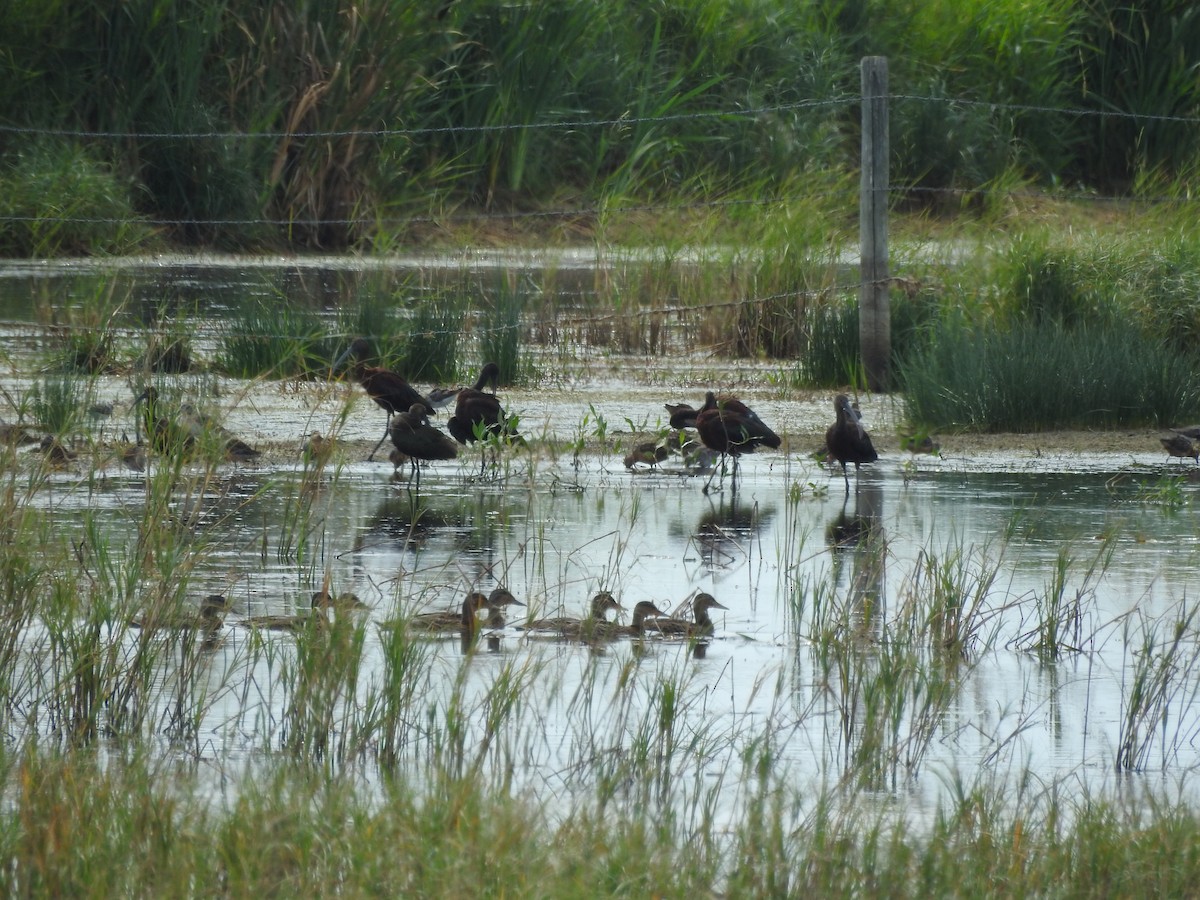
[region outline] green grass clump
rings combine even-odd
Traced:
[[[525,307],[526,297],[524,288],[504,276],[497,278],[494,291],[479,314],[480,319],[478,327],[480,355],[483,361],[494,361],[499,367],[501,384],[524,384],[532,375],[531,366],[520,356],[522,314]]]
[[[799,821],[787,792],[763,793],[748,816],[687,828],[656,810],[584,806],[560,809],[552,821],[536,803],[465,780],[446,779],[424,786],[397,779],[385,783],[383,801],[351,778],[324,775],[310,766],[270,763],[230,781],[238,798],[225,805],[206,800],[201,772],[173,763],[158,766],[136,752],[102,762],[91,754],[59,756],[31,748],[4,760],[13,791],[1,818],[0,849],[7,861],[0,878],[4,893],[37,896],[271,894],[283,889],[312,895],[351,894],[567,896],[729,896],[916,897],[994,894],[999,883],[1011,896],[1052,896],[1066,883],[1085,893],[1106,896],[1187,896],[1200,877],[1200,826],[1190,808],[1143,796],[1125,803],[1050,789],[1036,799],[1028,789],[1006,796],[1002,789],[958,784],[958,797],[932,813],[927,824],[877,813],[834,792],[822,796],[814,813]]]
[[[219,364],[221,369],[232,376],[246,378],[265,376],[277,378],[308,376],[328,370],[330,363],[326,326],[314,312],[293,307],[287,303],[256,300],[240,306],[234,316],[225,323],[225,332],[220,339]]]
[[[457,375],[458,361],[458,346],[463,324],[463,311],[457,298],[450,294],[438,294],[421,298],[406,323],[408,330],[402,370],[409,379],[445,384],[451,383]]]
[[[903,363],[901,374],[908,419],[931,426],[990,432],[1159,425],[1166,426],[1200,415],[1200,382],[1194,357],[1134,331],[1115,327],[1068,328],[1056,323],[1021,323],[1009,328],[990,323],[973,327],[961,321],[943,321],[930,333],[924,346],[915,350]]]
[[[54,138],[22,142],[0,159],[0,256],[35,257],[129,253],[155,246],[154,235],[137,210],[128,184],[89,149]]]

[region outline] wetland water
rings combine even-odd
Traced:
[[[503,397],[535,438],[533,452],[508,451],[497,479],[480,480],[477,452],[425,469],[419,493],[393,480],[391,464],[363,460],[378,434],[380,414],[353,386],[224,385],[225,421],[236,434],[274,447],[262,465],[222,467],[220,478],[176,500],[172,510],[200,547],[188,594],[225,593],[233,602],[221,639],[206,653],[210,687],[198,742],[216,753],[251,759],[283,742],[288,702],[276,676],[295,656],[295,635],[241,628],[245,616],[302,611],[325,581],[367,603],[359,701],[385,666],[381,623],[403,613],[456,607],[466,590],[504,585],[528,604],[468,656],[455,640],[429,642],[422,703],[435,704],[463,689],[474,741],[486,740],[490,692],[505,678],[520,682],[520,712],[509,719],[501,753],[513,785],[550,798],[591,791],[602,759],[638,759],[643,719],[663,720],[663,684],[681,685],[670,727],[679,768],[718,784],[746,785],[749,746],[772,743],[774,764],[803,784],[835,784],[855,766],[872,770],[871,787],[904,794],[915,809],[935,802],[950,782],[1029,774],[1037,783],[1109,784],[1128,729],[1132,686],[1168,643],[1200,563],[1193,511],[1152,501],[1166,467],[1160,454],[1094,453],[1055,457],[1026,452],[915,458],[889,451],[845,493],[840,475],[812,458],[805,438],[744,460],[738,488],[703,494],[703,480],[668,462],[658,471],[627,473],[620,460],[630,436],[615,426],[597,439],[595,418],[652,425],[665,418],[662,401],[701,399],[704,371],[720,364],[658,360],[654,379],[627,375],[616,356],[557,375],[558,393],[506,390]],[[654,639],[593,646],[532,639],[518,628],[523,616],[577,615],[596,590],[609,589],[628,610],[645,598],[670,611],[701,589],[724,603],[713,639],[698,645]],[[77,461],[29,499],[59,532],[100,524],[113,547],[134,547],[150,477]],[[1163,715],[1141,723],[1143,777],[1183,785],[1200,760],[1195,646],[1170,664],[1179,676],[1162,697]],[[765,419],[788,433],[817,434],[832,415],[828,397],[752,388],[753,367],[742,365],[739,377]],[[306,473],[296,451],[310,430],[333,431],[350,397],[354,403],[339,432],[343,442],[320,479]],[[866,424],[880,436],[894,427],[895,403],[864,397]],[[1038,657],[1038,625],[1060,614],[1059,658]],[[109,378],[98,389],[119,402],[109,429],[128,427],[127,386]],[[34,379],[16,364],[5,390],[18,396]],[[587,429],[592,440],[581,454],[560,449]],[[885,682],[902,685],[889,705],[878,699]],[[1196,483],[1184,480],[1174,487],[1187,502]]]

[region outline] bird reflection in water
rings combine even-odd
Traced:
[[[702,515],[691,536],[691,540],[699,550],[705,567],[711,569],[725,569],[747,558],[764,522],[770,518],[773,510],[761,508],[758,502],[739,504],[736,497],[731,497],[731,502],[722,501]]]
[[[834,584],[840,584],[847,555],[852,563],[848,592],[861,632],[876,633],[882,621],[885,600],[884,585],[887,542],[882,523],[882,491],[878,485],[865,483],[855,495],[853,514],[848,512],[849,497],[844,501],[841,511],[826,527],[826,541],[832,553]]]
[[[457,517],[433,506],[415,495],[404,494],[387,498],[380,503],[373,514],[364,522],[355,539],[355,552],[391,545],[397,545],[404,550],[419,550],[439,534],[451,532],[461,524]]]

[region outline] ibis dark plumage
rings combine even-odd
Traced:
[[[711,391],[706,394],[706,403],[698,412],[695,419],[695,427],[704,445],[723,455],[731,456],[735,462],[733,476],[736,482],[738,458],[744,454],[753,452],[760,447],[776,449],[782,445],[778,435],[762,421],[760,417],[744,403],[733,397],[718,398]],[[712,475],[705,487],[706,493],[712,480]]]
[[[512,421],[505,412],[495,392],[499,379],[500,372],[497,363],[489,362],[482,367],[474,386],[457,390],[455,398],[455,413],[446,423],[450,434],[463,445],[474,442],[480,434],[492,434],[520,441]],[[483,389],[490,385],[493,391],[488,392]]]
[[[876,462],[878,456],[857,412],[851,405],[849,398],[844,394],[838,394],[834,401],[836,420],[826,431],[826,445],[828,453],[841,465],[848,494],[849,488],[847,463],[854,463],[857,473],[861,464]]]
[[[406,411],[397,413],[390,419],[389,432],[394,448],[409,459],[418,487],[420,474],[419,465],[420,461],[449,460],[457,457],[457,445],[448,436],[430,423],[428,410],[422,403],[416,402]]]
[[[339,370],[348,360],[352,360],[351,372],[373,402],[383,409],[388,417],[389,429],[392,415],[407,411],[416,403],[422,404],[427,411],[434,408],[432,401],[411,386],[405,378],[396,372],[377,366],[368,366],[365,361],[373,357],[371,345],[365,338],[360,337],[352,341],[349,347],[334,364],[334,370]],[[384,434],[367,459],[372,459],[390,432],[385,428]]]

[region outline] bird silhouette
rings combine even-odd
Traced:
[[[352,341],[347,350],[334,362],[333,369],[338,372],[348,360],[352,360],[351,372],[370,398],[386,412],[388,424],[383,435],[368,457],[370,462],[388,436],[392,415],[410,410],[413,404],[420,403],[429,411],[435,407],[429,399],[413,388],[405,378],[396,372],[377,366],[367,366],[365,361],[372,358],[373,354],[370,342],[364,338],[359,337]]]
[[[420,402],[414,404],[405,412],[398,413],[390,419],[389,433],[395,449],[409,459],[417,488],[419,487],[420,473],[419,462],[425,461],[456,459],[458,451],[455,442],[429,422],[427,408]]]
[[[851,405],[849,398],[844,394],[839,394],[833,399],[837,421],[826,430],[826,445],[828,452],[841,466],[848,494],[849,488],[847,463],[854,463],[856,470],[856,478],[861,464],[876,462],[878,456],[857,412]]]

